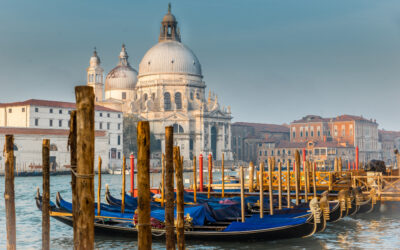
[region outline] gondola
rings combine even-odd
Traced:
[[[231,222],[225,225],[219,224],[212,224],[205,226],[196,226],[185,229],[185,239],[190,240],[203,240],[226,241],[260,240],[264,241],[297,237],[305,237],[310,236],[316,232],[316,223],[314,223],[313,215],[311,214],[306,218],[286,218],[282,215],[280,218],[276,217],[267,216],[263,219],[253,216],[247,219],[245,223],[237,222]],[[97,235],[105,234],[109,236],[137,238],[137,230],[131,221],[127,222],[109,219],[96,216],[94,223],[95,233]],[[71,227],[73,223],[71,215],[67,213],[63,210],[58,208],[53,204],[51,207],[51,217]],[[165,229],[152,228],[153,239],[165,240]],[[42,201],[39,191],[36,196],[36,202],[38,209],[41,209]]]

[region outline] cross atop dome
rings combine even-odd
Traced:
[[[175,16],[171,13],[171,5],[169,2],[168,7],[168,11],[166,15],[163,18],[161,25],[159,38],[159,42],[171,40],[180,42],[181,40],[179,28],[177,26],[178,21],[177,23]]]

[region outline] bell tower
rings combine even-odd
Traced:
[[[95,103],[103,101],[103,74],[104,70],[103,69],[100,65],[100,59],[97,54],[96,48],[94,48],[93,56],[90,59],[90,64],[88,68],[87,69],[87,85],[93,87],[95,96]]]
[[[163,41],[167,41],[169,40],[181,42],[180,32],[178,27],[177,26],[177,22],[175,17],[171,12],[171,5],[169,2],[168,8],[168,12],[164,17],[161,23],[160,33],[159,38],[159,42]]]

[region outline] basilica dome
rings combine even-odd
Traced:
[[[139,68],[139,76],[168,73],[177,73],[201,76],[202,75],[200,63],[196,56],[188,47],[178,41],[170,40],[160,42],[151,48],[145,55],[140,63]]]
[[[128,60],[128,55],[126,51],[124,44],[120,53],[119,60],[120,58],[119,64],[115,68],[110,71],[106,77],[105,86],[105,91],[114,90],[132,90],[136,87],[137,79],[137,71],[130,66]]]

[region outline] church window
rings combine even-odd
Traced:
[[[176,92],[175,95],[175,99],[176,109],[182,109],[182,99],[181,94],[180,92]]]
[[[193,100],[194,98],[193,92],[190,92],[190,99]]]
[[[173,126],[174,133],[184,133],[184,130],[182,126],[178,124],[175,123]]]
[[[122,99],[125,100],[126,98],[126,92],[122,92]]]
[[[171,110],[171,97],[169,92],[165,92],[167,93],[164,93],[164,110]]]
[[[143,97],[144,101],[147,101],[148,97],[147,93],[145,93]]]

